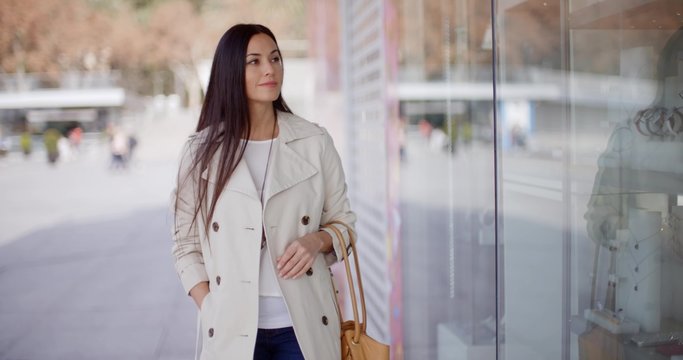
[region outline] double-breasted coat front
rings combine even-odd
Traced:
[[[354,227],[355,215],[350,209],[344,175],[340,159],[331,138],[324,128],[289,113],[277,112],[279,135],[270,161],[263,208],[244,158],[237,166],[224,189],[215,189],[218,155],[214,156],[208,168],[190,171],[193,153],[205,136],[202,132],[191,136],[186,145],[181,162],[177,187],[174,192],[176,202],[173,253],[177,272],[186,292],[201,282],[209,282],[210,293],[204,299],[201,308],[202,360],[219,359],[252,359],[257,331],[259,292],[259,277],[262,228],[267,239],[269,256],[273,266],[291,242],[304,235],[319,230],[321,225],[336,219]],[[330,230],[323,229],[332,235],[334,251],[326,254],[319,254],[306,274],[296,279],[278,279],[300,347],[307,360],[340,359],[339,320],[329,266],[338,259],[342,259],[338,240]],[[221,192],[208,228],[204,229],[206,211],[201,211],[197,220],[193,222],[196,202],[196,188],[200,181],[208,182],[208,200],[216,190]],[[340,227],[347,244],[349,240],[346,228]]]

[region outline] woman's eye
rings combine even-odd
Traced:
[[[247,64],[258,64],[258,59],[254,59],[249,61],[248,60]]]
[[[270,60],[274,63],[279,63],[281,62],[281,58],[279,57],[275,57]]]

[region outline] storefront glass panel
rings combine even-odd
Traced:
[[[401,142],[400,190],[403,332],[403,354],[405,359],[447,359],[462,358],[466,354],[478,354],[484,358],[495,358],[496,306],[495,267],[495,229],[492,54],[490,2],[467,0],[446,1],[436,0],[398,0],[400,28],[398,87],[396,92],[400,102]]]
[[[668,359],[683,354],[680,345],[683,323],[683,234],[681,225],[683,190],[683,2],[662,0],[592,0],[536,1],[500,0],[495,11],[497,58],[496,95],[497,152],[500,165],[497,239],[503,249],[499,256],[499,359]]]

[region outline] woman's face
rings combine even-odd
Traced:
[[[277,99],[280,94],[283,77],[283,69],[281,55],[274,41],[266,34],[261,33],[252,36],[248,44],[246,56],[245,83],[245,88],[247,98],[250,104],[259,103],[271,103]]]

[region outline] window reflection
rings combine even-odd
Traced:
[[[401,22],[399,84],[400,111],[404,132],[401,168],[401,197],[404,329],[405,359],[447,359],[459,354],[474,352],[488,358],[495,358],[496,320],[495,246],[494,227],[493,104],[491,18],[491,3],[471,0],[442,1],[438,0],[406,1],[400,1]]]
[[[676,281],[683,273],[683,257],[680,221],[683,210],[679,198],[683,190],[683,121],[681,111],[683,100],[683,28],[679,28],[668,39],[656,56],[656,67],[648,67],[652,46],[633,47],[622,51],[622,71],[633,71],[632,66],[644,66],[653,70],[652,85],[642,93],[649,104],[631,113],[627,119],[616,124],[606,148],[597,161],[599,167],[585,217],[589,236],[596,244],[590,308],[585,311],[585,318],[590,321],[589,329],[582,334],[579,341],[586,358],[613,356],[618,358],[653,350],[662,355],[670,352],[669,346],[679,343],[683,334],[683,282]],[[634,87],[633,83],[625,82],[626,87]]]
[[[677,335],[683,328],[683,282],[677,281],[683,273],[681,217],[683,213],[683,85],[682,3],[669,0],[500,0],[492,10],[489,2],[420,0],[400,0],[399,85],[397,91],[400,102],[401,218],[405,359],[466,358],[551,359],[615,359],[638,358],[667,359],[678,350],[665,344],[654,345],[651,335]],[[495,25],[489,22],[493,10]]]
[[[499,299],[500,355],[509,358],[623,359],[628,358],[669,359],[676,351],[677,333],[682,329],[683,291],[676,279],[683,274],[679,225],[683,174],[683,121],[679,120],[683,79],[682,3],[667,0],[623,1],[573,0],[539,1],[502,0],[496,12],[498,63],[496,122],[498,126],[501,167],[499,212],[501,217],[497,235],[502,247],[500,282],[505,297]],[[654,345],[654,339],[673,336],[666,344]]]

